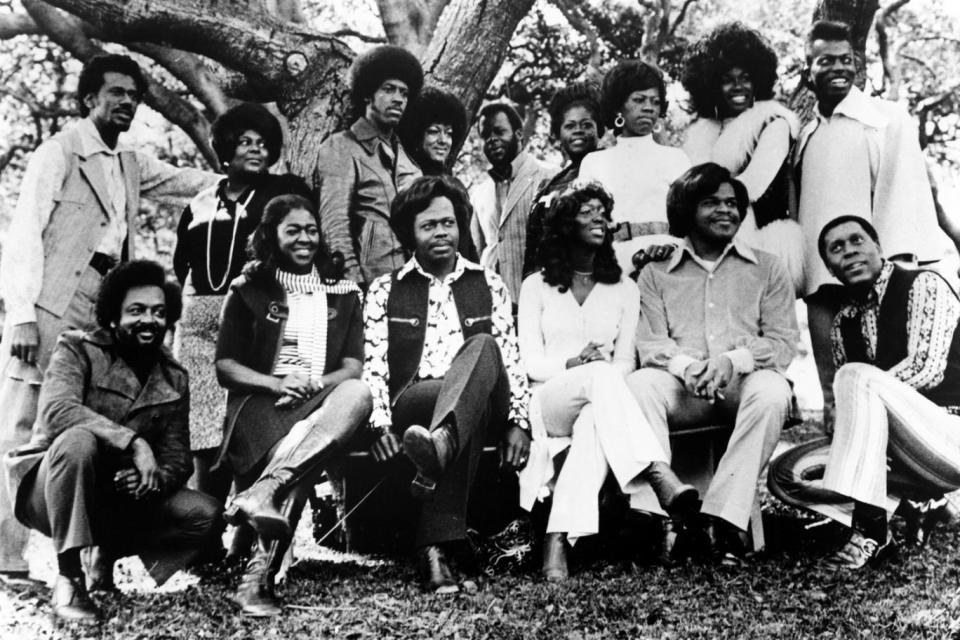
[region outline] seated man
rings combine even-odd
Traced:
[[[529,447],[527,408],[529,392],[512,325],[511,302],[503,281],[496,274],[462,258],[456,250],[461,232],[457,225],[468,205],[467,193],[449,176],[420,177],[394,200],[390,222],[399,240],[415,255],[403,267],[372,282],[365,306],[365,352],[364,377],[373,395],[372,429],[380,434],[371,451],[379,462],[397,455],[402,435],[403,450],[419,471],[411,490],[424,500],[415,537],[424,589],[439,593],[452,593],[460,590],[446,561],[444,547],[466,539],[466,505],[489,429],[503,441],[502,463],[517,470],[526,463]]]
[[[703,500],[699,525],[712,558],[721,560],[727,552],[740,556],[755,497],[757,479],[774,449],[791,404],[791,389],[783,373],[795,355],[798,336],[792,283],[785,267],[772,254],[749,248],[735,237],[749,205],[745,187],[723,167],[709,162],[692,168],[671,185],[667,202],[670,233],[685,239],[669,260],[647,265],[640,274],[641,313],[637,343],[641,369],[626,378],[645,416],[667,448],[669,428],[684,428],[707,423],[735,423],[728,445]]]
[[[210,535],[220,517],[220,506],[210,497],[183,487],[192,470],[188,429],[189,394],[187,374],[162,344],[168,326],[179,318],[180,287],[167,281],[162,266],[145,260],[121,264],[106,275],[96,302],[97,329],[91,332],[69,331],[62,334],[55,348],[40,392],[38,417],[31,445],[45,454],[21,456],[21,466],[11,466],[13,478],[22,480],[16,493],[16,515],[23,524],[53,538],[59,570],[53,593],[54,615],[67,621],[93,621],[99,612],[87,594],[80,557],[81,549],[97,546],[107,559],[105,576],[86,576],[101,588],[112,589],[112,560],[138,553],[152,576],[160,585],[193,557]]]
[[[850,540],[828,561],[833,567],[858,570],[893,547],[887,523],[898,502],[887,495],[920,499],[935,498],[960,487],[960,332],[956,331],[960,317],[960,301],[944,279],[932,271],[904,269],[883,259],[877,232],[869,222],[857,216],[841,216],[827,223],[820,233],[818,249],[829,271],[843,284],[846,302],[835,317],[832,332],[833,353],[837,371],[833,384],[836,402],[834,433],[824,471],[823,488],[853,502],[852,519],[836,517],[852,528]],[[893,491],[888,475],[888,457],[898,472],[899,486]]]

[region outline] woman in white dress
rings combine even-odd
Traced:
[[[612,215],[613,222],[618,224],[612,238],[619,265],[630,267],[634,253],[651,245],[676,244],[677,239],[669,236],[666,214],[666,197],[670,184],[692,166],[683,150],[659,144],[652,135],[659,128],[659,121],[667,112],[666,88],[663,76],[657,67],[638,60],[627,60],[619,63],[605,75],[602,88],[604,118],[617,136],[616,146],[588,154],[582,162],[579,176],[582,181],[598,181],[611,193],[616,203]]]
[[[541,269],[523,282],[519,302],[519,337],[521,358],[535,389],[531,405],[531,425],[534,436],[529,463],[521,474],[521,506],[528,510],[553,488],[553,501],[545,537],[543,575],[550,582],[567,578],[566,544],[598,531],[598,495],[608,471],[612,470],[621,489],[630,496],[633,508],[681,516],[697,510],[698,494],[694,487],[681,483],[669,467],[668,433],[654,433],[623,380],[635,367],[634,336],[639,316],[639,293],[634,283],[624,278],[615,258],[608,228],[613,201],[599,183],[586,184],[575,184],[554,200],[546,219],[546,231],[539,255]],[[555,456],[569,447],[561,468],[556,468]]]
[[[792,192],[789,156],[799,128],[798,119],[790,110],[773,99],[778,62],[776,53],[760,33],[738,22],[719,26],[695,43],[689,50],[685,60],[682,82],[690,97],[690,107],[699,117],[688,127],[683,148],[694,165],[712,161],[725,167],[747,187],[753,214],[746,217],[738,235],[749,243],[780,257],[800,291],[803,277],[803,237],[796,219],[796,208]]]

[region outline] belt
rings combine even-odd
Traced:
[[[616,242],[621,242],[630,240],[636,237],[658,234],[668,234],[668,225],[664,222],[629,222],[625,221],[611,225],[612,239]]]
[[[105,276],[108,271],[116,265],[118,261],[112,257],[100,252],[95,252],[89,261],[89,265],[102,276]]]

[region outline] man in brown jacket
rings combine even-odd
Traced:
[[[68,331],[59,337],[41,390],[32,450],[42,452],[7,458],[16,497],[15,513],[22,523],[52,538],[57,553],[59,572],[54,588],[53,604],[56,617],[73,621],[92,621],[98,611],[88,596],[79,554],[82,548],[97,546],[108,561],[99,565],[107,571],[101,576],[88,575],[92,588],[113,589],[112,560],[138,553],[154,579],[161,584],[195,555],[211,534],[222,509],[210,496],[183,488],[192,471],[188,431],[189,395],[187,374],[162,344],[166,330],[180,315],[180,287],[167,283],[161,265],[148,261],[132,261],[108,272],[96,303],[98,329],[92,332]]]
[[[398,192],[422,174],[399,143],[396,130],[410,100],[417,96],[423,84],[423,72],[416,58],[401,47],[385,45],[373,49],[357,58],[351,71],[351,99],[359,116],[349,129],[332,135],[321,144],[313,185],[319,195],[318,207],[322,234],[328,247],[343,254],[347,277],[365,287],[377,277],[402,266],[407,257],[389,225],[391,203]]]

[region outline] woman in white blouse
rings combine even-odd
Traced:
[[[692,166],[683,150],[659,144],[654,140],[653,133],[660,128],[659,119],[666,115],[667,105],[664,77],[657,67],[638,60],[626,60],[617,64],[604,78],[602,89],[602,104],[607,125],[612,128],[617,137],[616,146],[588,154],[582,162],[579,176],[582,181],[598,181],[611,193],[616,203],[611,218],[617,225],[613,238],[616,256],[620,266],[629,267],[634,253],[651,245],[675,244],[678,240],[669,236],[666,214],[666,197],[670,184]]]
[[[567,578],[566,544],[598,531],[598,495],[608,470],[612,470],[621,489],[631,497],[631,507],[679,516],[695,510],[699,499],[696,489],[680,482],[670,468],[666,444],[668,433],[654,433],[626,386],[623,378],[635,368],[634,337],[639,315],[639,293],[634,283],[621,277],[608,229],[613,200],[600,184],[575,184],[555,199],[547,216],[545,237],[539,253],[541,270],[523,281],[519,302],[519,335],[521,358],[535,389],[529,412],[534,439],[529,463],[521,475],[521,506],[530,511],[535,501],[553,489],[553,501],[545,537],[543,575],[550,582]],[[570,447],[561,469],[554,462],[555,455]]]

